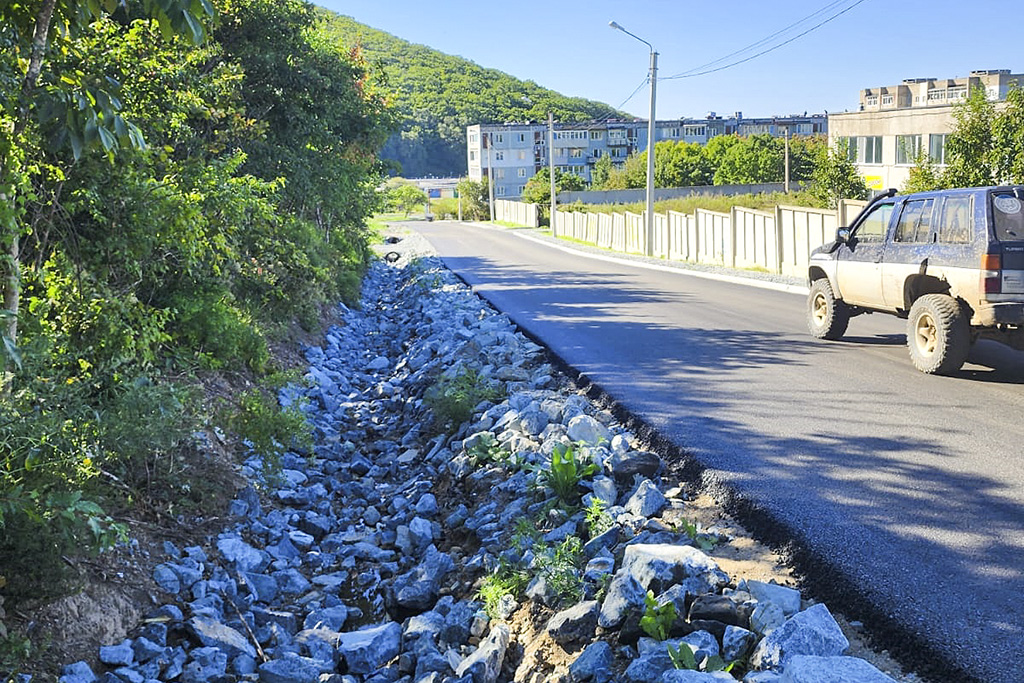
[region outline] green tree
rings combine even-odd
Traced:
[[[713,176],[713,171],[701,145],[684,141],[673,141],[669,140],[656,143],[655,150],[655,187],[681,187],[711,185]],[[646,153],[643,159],[646,165]]]
[[[998,111],[992,125],[992,154],[993,180],[999,183],[1024,183],[1024,90],[1014,86],[1007,94],[1005,106]]]
[[[767,134],[762,134],[739,138],[723,154],[714,174],[714,185],[734,184],[746,184],[782,182],[784,174],[784,141]]]
[[[846,141],[841,141],[832,149],[824,149],[820,152],[821,156],[812,177],[810,191],[812,195],[831,209],[837,208],[841,199],[863,199],[868,196],[869,190],[864,180],[857,171],[856,167],[849,157]]]
[[[810,181],[814,174],[818,161],[827,150],[828,144],[827,136],[821,135],[797,136],[790,138],[790,180],[795,181]]]
[[[721,167],[725,157],[733,146],[741,144],[741,138],[737,135],[719,135],[711,138],[706,144],[704,148],[704,153],[714,173]]]
[[[9,312],[5,328],[6,345],[16,343],[20,308],[20,241],[28,230],[22,221],[27,195],[31,192],[28,173],[35,161],[26,151],[40,143],[29,125],[35,118],[50,135],[51,143],[71,146],[77,159],[87,146],[97,145],[112,154],[122,141],[139,147],[142,143],[141,135],[121,115],[115,82],[101,80],[88,82],[75,70],[56,73],[46,69],[46,54],[66,55],[75,48],[74,40],[94,21],[111,14],[123,5],[115,0],[39,0],[0,4],[0,18],[8,59],[6,66],[17,64],[17,88],[5,89],[0,124],[0,191],[5,207],[0,213],[0,239],[7,255],[3,267],[3,309]],[[209,0],[144,0],[122,8],[157,21],[166,37],[176,33],[189,36],[197,44],[205,37],[204,21],[215,13]]]
[[[950,187],[968,187],[992,185],[995,181],[995,168],[993,163],[994,133],[996,114],[994,104],[988,100],[983,88],[974,88],[966,100],[953,107],[953,130],[947,135],[945,143],[945,158],[947,165],[943,175],[943,183]],[[1005,131],[1001,138],[1006,140]]]
[[[490,220],[489,195],[488,181],[486,177],[479,181],[475,181],[469,178],[462,178],[457,185],[457,191],[462,203],[463,219],[473,221]]]
[[[407,216],[413,211],[424,206],[428,200],[427,194],[413,183],[405,181],[396,183],[387,192],[387,200],[389,207],[394,210],[403,212]]]
[[[548,168],[542,168],[532,177],[528,180],[522,194],[523,201],[549,207],[551,199],[550,191],[550,172]],[[581,191],[586,189],[586,183],[583,178],[574,174],[564,172],[556,167],[555,172],[555,189],[556,193],[572,191]]]
[[[944,187],[942,172],[930,158],[927,153],[922,151],[915,159],[915,165],[910,168],[907,179],[901,189],[903,193],[908,193],[940,189]]]
[[[610,156],[606,154],[599,158],[591,170],[591,190],[597,190],[607,189],[605,186],[615,169]]]

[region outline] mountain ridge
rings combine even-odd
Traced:
[[[384,75],[394,96],[400,128],[388,141],[381,153],[382,158],[399,163],[402,175],[409,177],[436,176],[460,177],[466,175],[465,129],[468,125],[514,121],[545,121],[550,110],[558,122],[576,122],[604,118],[635,118],[603,103],[565,95],[498,70],[481,66],[471,60],[408,41],[358,22],[354,18],[321,8],[327,35],[348,47],[359,47],[368,63]]]

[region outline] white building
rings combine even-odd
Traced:
[[[903,186],[920,153],[926,153],[933,162],[941,166],[945,163],[945,140],[954,123],[952,111],[955,104],[964,101],[973,88],[984,88],[988,99],[994,102],[1004,101],[1010,88],[1024,86],[1024,74],[1011,74],[1009,70],[972,71],[969,77],[948,79],[922,78],[904,80],[900,85],[861,90],[859,112],[828,114],[829,143],[834,145],[841,140],[847,143],[850,156],[870,188],[878,190]]]

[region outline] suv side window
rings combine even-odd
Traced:
[[[972,229],[972,223],[971,196],[966,194],[944,197],[940,212],[938,227],[938,241],[945,243],[967,243],[971,241]]]
[[[854,236],[858,241],[867,242],[879,242],[883,241],[889,222],[894,207],[894,203],[885,203],[877,206],[866,216],[856,229]]]
[[[896,227],[895,241],[905,243],[923,243],[929,240],[932,209],[934,199],[912,200],[905,202]]]

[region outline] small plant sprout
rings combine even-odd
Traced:
[[[611,529],[614,523],[610,515],[605,512],[607,506],[606,502],[596,497],[591,497],[589,504],[585,509],[585,520],[587,525],[589,536],[592,539]]]
[[[673,623],[677,617],[675,604],[671,602],[659,605],[652,591],[648,591],[645,600],[645,612],[640,621],[640,628],[651,637],[659,641],[663,641],[667,639]]]
[[[578,505],[580,498],[579,484],[582,479],[593,476],[597,471],[597,467],[592,463],[586,463],[577,456],[576,449],[571,445],[555,445],[552,451],[549,469],[541,469],[538,474],[538,482],[552,490],[559,500],[564,504],[572,507]]]

